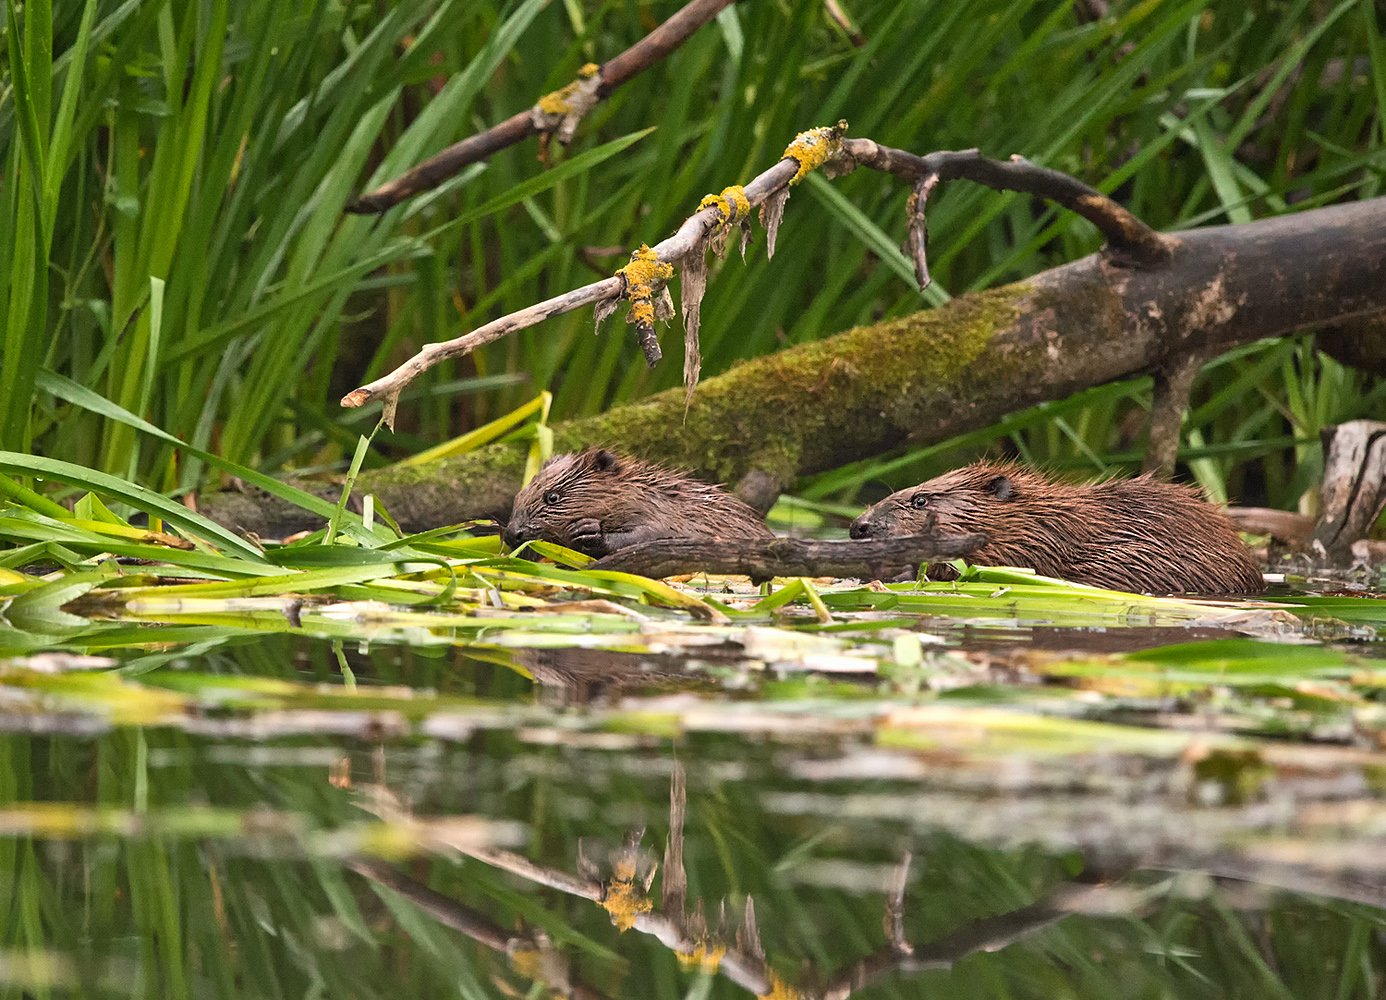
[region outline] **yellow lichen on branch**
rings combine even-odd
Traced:
[[[556,136],[560,143],[566,145],[571,141],[582,118],[597,102],[603,82],[599,65],[589,62],[578,71],[578,78],[559,90],[544,95],[531,109],[531,116],[534,127],[542,133],[540,157],[547,164],[548,143],[551,136]]]
[[[506,943],[506,951],[512,970],[537,984],[544,986],[555,995],[568,996],[571,992],[567,961],[560,951],[554,947],[546,934],[540,929],[532,939],[512,938]]]
[[[719,258],[724,257],[727,239],[734,226],[739,226],[741,233],[741,246],[743,261],[751,233],[750,221],[751,203],[743,187],[739,185],[725,187],[718,195],[709,194],[702,199],[698,206],[699,211],[711,208],[717,209],[721,217],[710,232],[708,243]],[[685,258],[685,272],[689,266],[689,258]]]
[[[613,925],[623,932],[633,927],[641,914],[652,912],[653,903],[645,894],[645,890],[637,884],[636,866],[633,859],[621,859],[614,862],[611,881],[605,886],[605,896],[601,904],[611,916]]]
[[[587,109],[576,107],[573,99],[585,81],[590,80],[596,76],[600,69],[599,64],[587,63],[578,70],[578,78],[558,90],[542,96],[537,103],[537,107],[547,114],[557,116]]]
[[[764,994],[758,994],[758,1000],[800,1000],[802,994],[795,988],[786,983],[771,970],[769,974],[771,988],[769,992]]]
[[[703,974],[710,975],[717,972],[727,951],[726,945],[711,945],[700,942],[689,952],[676,951],[675,956],[680,968],[685,971],[697,971]]]
[[[516,950],[510,957],[511,967],[514,971],[531,980],[538,979],[542,973],[541,956],[540,950],[533,948],[522,948]]]
[[[645,244],[632,254],[631,262],[615,272],[625,280],[624,296],[631,302],[630,313],[631,321],[637,324],[647,324],[652,326],[656,317],[653,302],[655,282],[671,279],[675,271],[672,265],[659,260],[658,255]]]
[[[795,185],[812,171],[838,155],[841,147],[841,140],[848,127],[846,120],[841,120],[834,126],[818,127],[799,133],[782,154],[782,158],[793,158],[798,164],[798,170],[788,184]]]
[[[729,225],[749,217],[751,206],[743,187],[739,185],[725,187],[718,195],[709,194],[700,201],[698,210],[715,207],[722,211],[724,224]]]

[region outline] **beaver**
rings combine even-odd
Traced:
[[[1108,479],[1082,485],[1059,482],[1037,471],[1009,462],[981,461],[895,493],[867,509],[850,526],[850,537],[859,539],[911,534],[932,514],[943,529],[986,533],[989,542],[966,557],[975,564],[1028,567],[1040,574],[1101,587],[1135,592],[1220,594],[1259,593],[1265,582],[1227,516],[1192,487],[1160,481],[1146,475],[1128,479]]]
[[[666,538],[738,539],[774,537],[771,531],[749,505],[715,485],[707,484],[685,473],[592,447],[578,453],[555,456],[545,463],[532,481],[518,493],[504,537],[512,548],[527,540],[544,540],[558,543],[598,558],[635,543]]]

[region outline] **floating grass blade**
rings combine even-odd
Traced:
[[[242,557],[257,561],[262,560],[259,550],[219,525],[164,497],[145,488],[97,471],[85,469],[67,462],[10,452],[0,452],[0,473],[29,475],[54,480],[116,498],[153,516],[160,517],[183,530],[216,543]]]
[[[326,519],[337,516],[337,508],[326,500],[255,470],[186,444],[159,428],[139,418],[94,392],[55,372],[41,369],[36,378],[37,385],[57,397],[153,436],[191,454],[201,460],[271,494],[294,504]],[[377,544],[382,538],[381,532],[366,532],[358,526],[359,516],[343,511],[339,518],[339,530],[344,524],[355,539],[364,544]]]

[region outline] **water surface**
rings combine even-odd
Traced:
[[[1281,604],[1037,603],[1001,582],[971,595],[820,588],[827,621],[807,601],[718,623],[635,602],[452,614],[358,602],[263,599],[102,611],[76,606],[3,632],[8,658],[0,676],[0,911],[5,918],[0,980],[12,995],[749,997],[1376,996],[1381,987],[1386,866],[1380,605],[1368,598],[1284,596]],[[722,589],[726,608],[757,604]]]

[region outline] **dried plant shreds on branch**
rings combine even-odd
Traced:
[[[580,69],[576,80],[491,128],[455,143],[396,179],[366,193],[346,206],[346,211],[359,214],[380,214],[416,195],[436,187],[465,168],[531,136],[541,135],[541,159],[545,154],[550,135],[566,145],[571,140],[582,117],[617,87],[669,55],[735,0],[693,0],[634,45],[601,66],[589,64]]]
[[[700,323],[700,304],[706,289],[706,254],[695,250],[683,258],[681,277],[681,308],[685,334],[684,382],[686,387],[685,404],[689,403],[700,376],[701,364],[699,335]],[[716,209],[722,214],[721,221],[714,226],[707,242],[708,246],[720,259],[725,257],[727,239],[734,225],[740,229],[740,247],[743,263],[751,236],[751,204],[742,186],[727,186],[720,194],[704,196],[697,210]]]
[[[672,236],[651,248],[643,245],[629,264],[614,276],[568,292],[496,320],[453,340],[430,344],[394,371],[342,398],[342,406],[355,407],[383,397],[389,422],[400,390],[437,362],[464,355],[497,339],[588,304],[594,305],[596,326],[611,313],[620,297],[631,298],[633,325],[651,368],[662,356],[652,322],[673,314],[662,269],[681,262],[684,271],[683,306],[686,327],[685,388],[690,399],[701,369],[697,341],[699,304],[706,285],[706,249],[722,251],[731,225],[742,225],[743,241],[747,238],[746,213],[757,204],[767,235],[767,256],[773,256],[776,235],[791,186],[816,168],[829,167],[839,174],[863,165],[917,182],[909,210],[912,248],[922,288],[928,281],[922,206],[933,187],[941,180],[969,179],[999,190],[1019,191],[1049,198],[1087,218],[1106,236],[1112,253],[1137,266],[1152,266],[1168,259],[1177,238],[1160,235],[1106,195],[1067,175],[1032,164],[1017,156],[1006,162],[985,158],[975,150],[918,155],[882,146],[872,140],[844,138],[847,122],[800,132],[776,164],[746,184],[703,199],[698,208]],[[651,267],[649,295],[631,295],[631,277],[645,282],[644,272]]]

